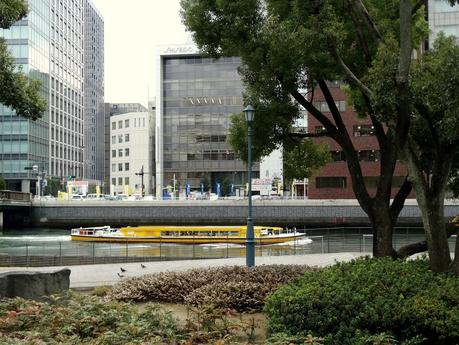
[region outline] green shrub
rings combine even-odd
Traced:
[[[326,344],[459,344],[459,279],[453,275],[432,273],[427,262],[422,260],[408,261],[394,261],[390,259],[373,259],[365,258],[348,263],[343,263],[318,271],[306,272],[304,276],[293,283],[283,287],[269,297],[265,305],[265,310],[269,319],[268,330],[273,333],[281,332],[290,335],[311,335],[323,337]]]
[[[301,276],[306,270],[311,269],[306,266],[295,265],[291,266],[283,265],[264,265],[250,268],[239,266],[199,269],[195,269],[182,272],[170,272],[146,275],[142,277],[129,279],[114,286],[107,294],[107,299],[125,301],[155,301],[160,302],[187,303],[195,306],[212,305],[218,308],[231,308],[241,312],[261,310],[268,295],[276,290],[281,285]]]
[[[178,340],[186,337],[184,331],[178,328],[176,322],[169,313],[162,310],[159,306],[150,304],[141,310],[130,304],[116,302],[108,303],[96,297],[71,294],[53,299],[48,302],[38,302],[19,298],[0,300],[0,344],[108,344],[112,345],[133,343],[171,344]]]
[[[100,297],[102,297],[106,296],[111,289],[111,287],[107,285],[96,286],[92,291],[92,295]]]

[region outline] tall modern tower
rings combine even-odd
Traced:
[[[102,16],[92,3],[91,0],[84,0],[84,147],[83,151],[84,167],[83,175],[85,179],[99,182],[100,183],[104,181],[105,142],[104,131],[105,129],[104,120],[104,22]]]
[[[48,173],[52,176],[64,177],[71,175],[81,178],[83,173],[83,156],[84,140],[83,136],[84,126],[83,116],[84,102],[83,92],[84,34],[83,28],[84,20],[84,10],[82,1],[67,1],[50,0],[50,15],[51,21],[50,34],[50,92],[49,96],[50,116],[50,137],[49,168]]]
[[[37,165],[40,171],[48,177],[64,178],[70,176],[83,177],[83,170],[85,142],[83,135],[84,131],[84,44],[85,0],[28,0],[29,12],[27,17],[17,22],[9,30],[0,30],[0,36],[5,38],[16,63],[29,76],[42,82],[42,96],[48,100],[48,109],[42,118],[36,121],[30,121],[17,117],[12,110],[0,105],[0,173],[6,180],[10,189],[35,192],[36,176],[24,168]]]

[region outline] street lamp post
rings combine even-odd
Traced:
[[[243,110],[248,127],[248,190],[248,215],[247,220],[246,243],[246,267],[253,267],[255,264],[255,246],[254,231],[252,215],[252,126],[255,114],[254,108],[250,105],[249,105]]]
[[[145,175],[144,168],[144,167],[143,164],[139,173],[135,173],[135,175],[140,175],[141,177],[141,195],[143,198],[144,194],[144,173]]]

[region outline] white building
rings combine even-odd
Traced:
[[[459,37],[459,5],[451,6],[448,1],[444,0],[428,0],[428,17],[430,34],[429,39],[430,43],[429,44],[432,48],[435,38],[441,30],[447,36],[452,36]]]
[[[110,190],[111,194],[141,194],[142,177],[139,173],[143,172],[144,194],[152,194],[152,147],[154,123],[154,113],[150,112],[130,112],[111,116],[110,121],[110,182],[111,186]]]

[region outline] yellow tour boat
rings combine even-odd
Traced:
[[[187,244],[204,244],[221,243],[244,244],[246,240],[246,225],[241,226],[145,226],[112,228],[109,226],[96,227],[76,228],[71,230],[71,239],[75,241],[106,242],[117,243],[164,243]],[[305,236],[305,234],[296,232],[296,230],[285,230],[281,227],[259,226],[254,226],[255,243],[258,245],[264,245],[288,242]]]

